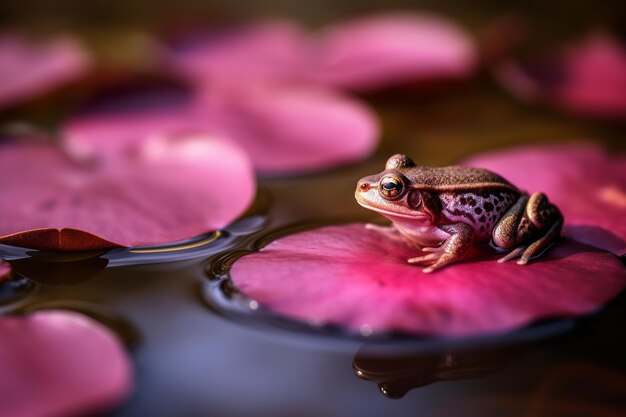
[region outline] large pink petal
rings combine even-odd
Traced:
[[[478,260],[452,265],[434,273],[426,274],[419,268],[405,261],[415,255],[415,249],[383,237],[378,232],[366,229],[363,224],[351,224],[310,230],[278,239],[259,251],[245,256],[235,262],[230,275],[237,288],[264,307],[293,318],[316,324],[336,324],[367,334],[371,332],[394,331],[445,336],[460,336],[510,330],[542,319],[588,313],[597,309],[626,286],[626,275],[623,264],[611,254],[571,241],[562,241],[541,259],[522,267],[513,262],[501,264],[491,260]]]
[[[137,109],[131,112],[116,111],[87,114],[70,119],[62,130],[64,141],[70,152],[78,157],[114,157],[125,149],[159,134],[170,132],[203,131],[216,133],[239,144],[248,152],[256,169],[264,173],[277,174],[311,172],[363,159],[372,153],[378,141],[379,130],[377,118],[367,106],[358,100],[316,87],[279,86],[266,83],[262,85],[217,83],[182,105]]]
[[[313,87],[280,87],[267,85],[260,86],[221,86],[208,98],[211,103],[213,125],[245,148],[259,171],[272,174],[311,172],[363,159],[372,153],[378,142],[379,128],[376,116],[365,104],[340,94]]]
[[[0,36],[0,77],[3,81],[0,85],[0,108],[18,103],[45,93],[69,82],[74,81],[85,75],[90,66],[90,58],[87,53],[77,40],[69,37],[61,37],[41,42],[32,41],[16,35],[5,34]]]
[[[42,311],[23,317],[4,316],[0,318],[0,386],[0,417],[50,417],[84,415],[107,411],[124,401],[132,390],[133,374],[129,358],[117,338],[101,325],[78,313],[57,311]]]
[[[310,44],[307,33],[294,23],[283,21],[266,21],[244,26],[237,26],[192,33],[172,44],[168,52],[167,61],[173,70],[200,84],[209,84],[215,81],[226,80],[235,80],[243,82],[274,81],[297,81],[305,79],[310,68]]]
[[[435,14],[411,12],[407,11],[375,15],[356,19],[331,26],[322,31],[320,38],[322,49],[319,59],[322,69],[322,79],[335,86],[357,90],[370,90],[414,82],[433,81],[465,78],[474,70],[477,64],[477,52],[469,35],[454,22]]]
[[[255,192],[255,178],[249,159],[238,147],[218,139],[203,135],[171,135],[152,138],[134,147],[130,147],[113,162],[90,165],[79,165],[51,145],[34,143],[8,143],[0,146],[0,174],[6,181],[0,206],[0,242],[14,245],[44,249],[78,250],[122,246],[153,245],[185,239],[224,227],[243,213],[253,199]]]
[[[482,154],[464,162],[464,164],[489,169],[500,174],[519,187],[531,192],[542,191],[560,208],[565,218],[565,233],[572,238],[620,254],[626,254],[626,225],[623,220],[626,216],[626,155],[610,155],[599,147],[591,144],[575,143],[566,145],[548,145],[519,148]]]
[[[173,71],[204,86],[216,81],[245,82],[273,82],[315,84],[358,90],[371,90],[419,81],[434,81],[464,78],[473,71],[477,63],[477,53],[472,41],[467,33],[452,21],[434,14],[411,12],[395,12],[364,17],[330,26],[317,33],[308,33],[296,24],[283,21],[266,21],[246,26],[195,34],[171,47],[167,59]]]
[[[527,67],[511,60],[504,63],[496,71],[496,75],[505,87],[521,99],[531,101],[543,101],[570,112],[577,114],[602,117],[626,118],[626,81],[626,47],[607,34],[594,33],[580,43],[572,46],[561,56],[543,62],[539,61]]]
[[[154,137],[167,134],[196,133],[201,132],[212,133],[206,119],[206,115],[198,114],[190,104],[178,107],[162,109],[157,109],[135,112],[106,112],[76,116],[66,121],[62,126],[60,135],[65,149],[75,158],[86,160],[104,160],[109,161],[118,159],[120,153],[126,153],[131,149]]]

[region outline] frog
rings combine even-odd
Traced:
[[[563,217],[559,209],[540,191],[530,194],[518,188],[501,176],[486,169],[462,166],[431,167],[417,165],[408,155],[396,154],[387,159],[384,172],[359,179],[354,196],[360,205],[391,220],[391,226],[367,224],[366,228],[374,230],[391,239],[399,240],[415,248],[419,255],[408,259],[408,263],[422,266],[425,273],[433,272],[451,264],[471,259],[479,246],[490,246],[500,254],[498,262],[505,262],[517,259],[517,264],[523,265],[540,256],[560,238],[563,224]]]

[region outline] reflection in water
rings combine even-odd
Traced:
[[[14,275],[12,278],[6,280],[0,281],[0,311],[3,310],[3,307],[25,299],[35,291],[36,287],[35,283],[23,277]]]
[[[105,326],[117,335],[127,348],[131,349],[137,347],[141,341],[140,331],[127,319],[115,313],[103,306],[88,302],[69,300],[62,300],[58,301],[47,301],[31,304],[16,311],[21,314],[29,314],[43,310],[71,310],[85,315]]]
[[[60,252],[28,251],[28,257],[12,260],[10,262],[15,273],[32,281],[43,284],[50,285],[77,285],[95,276],[107,267],[108,259],[101,257],[107,252],[103,250],[98,251]]]
[[[119,266],[170,262],[209,257],[232,247],[237,239],[256,232],[262,228],[267,222],[267,218],[262,215],[252,215],[241,220],[221,231],[212,232],[196,238],[164,245],[123,249],[114,249],[105,256],[109,259],[109,266]]]
[[[491,393],[475,397],[472,406],[480,407],[486,404],[501,415],[525,417],[614,417],[623,416],[626,399],[626,377],[622,371],[597,364],[567,361],[547,369],[542,378],[532,388],[528,395]]]
[[[401,398],[411,389],[419,388],[436,382],[471,379],[488,375],[520,359],[524,354],[526,350],[524,343],[515,345],[497,346],[487,348],[470,348],[450,347],[428,352],[413,353],[409,352],[393,353],[371,348],[366,345],[358,351],[353,360],[353,369],[358,378],[375,382],[378,386],[381,393],[390,398]]]
[[[4,245],[0,245],[0,255],[12,265],[14,272],[35,282],[50,285],[74,285],[82,283],[94,277],[107,267],[117,267],[122,266],[172,262],[210,256],[232,247],[234,241],[241,237],[257,231],[265,224],[266,218],[262,216],[251,216],[236,223],[223,231],[211,232],[205,235],[179,242],[175,242],[170,244],[146,247],[124,248],[118,248],[110,250],[63,252],[54,252],[38,251]]]

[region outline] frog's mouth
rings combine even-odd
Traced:
[[[422,212],[416,212],[413,214],[408,214],[396,212],[389,211],[375,206],[370,205],[361,201],[357,198],[357,203],[363,207],[370,210],[374,211],[386,217],[391,218],[402,218],[415,220],[422,219],[426,219],[430,217],[427,214]]]

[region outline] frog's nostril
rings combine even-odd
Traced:
[[[359,185],[359,187],[360,191],[365,192],[369,190],[370,189],[370,185],[368,183],[364,182]]]

